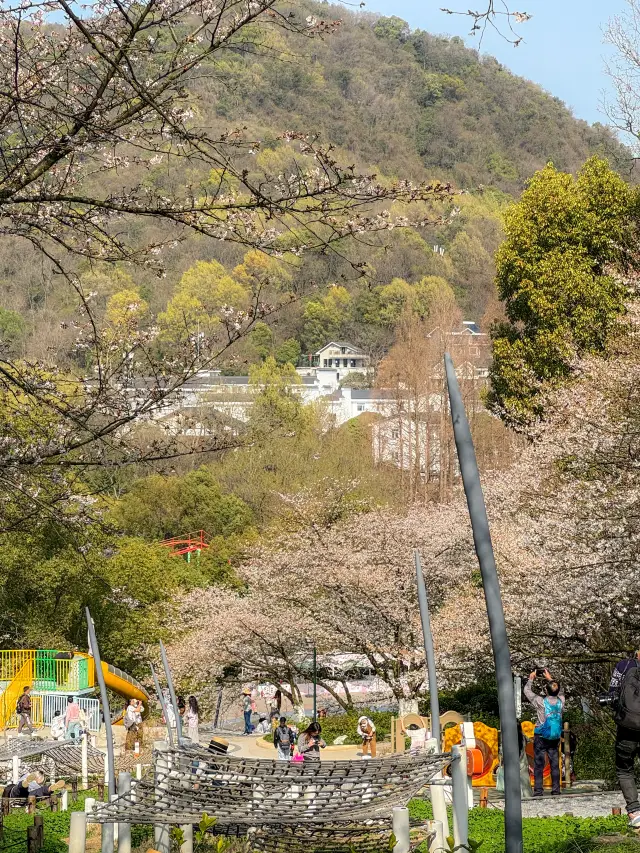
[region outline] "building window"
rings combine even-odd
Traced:
[[[343,360],[343,367],[347,368],[348,366],[348,360],[349,359],[345,358]]]
[[[398,463],[399,461],[399,454],[397,451],[393,451],[395,452],[392,452],[391,457],[393,462]]]
[[[360,412],[366,411],[365,410],[365,405],[363,404],[357,404],[357,411]]]
[[[336,375],[337,382],[340,382],[340,374],[339,371]]]
[[[327,359],[324,359],[323,362],[323,366],[326,368],[328,366],[328,362]]]
[[[392,433],[392,439],[396,440],[399,439],[399,430],[397,429],[393,429],[391,435]]]
[[[351,368],[355,368],[357,365],[356,366],[356,361],[355,359],[351,359],[350,364]]]
[[[332,361],[333,363],[333,359],[329,358],[327,364],[328,367],[332,367],[333,366]]]
[[[346,352],[346,347],[341,347],[340,350],[341,354],[345,354]]]

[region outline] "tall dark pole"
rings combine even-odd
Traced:
[[[180,715],[172,677],[164,645],[160,639],[160,648],[162,661],[166,679],[169,690],[171,702],[174,710],[176,721],[176,733],[179,748],[182,742],[182,720]]]
[[[317,649],[314,643],[313,654],[313,721],[316,722],[317,720]]]
[[[116,794],[114,751],[113,734],[107,690],[102,669],[102,663],[92,618],[88,607],[85,607],[88,631],[90,642],[90,648],[94,661],[96,676],[99,684],[101,701],[105,724],[108,767],[108,785],[109,799]]]
[[[419,605],[427,666],[430,702],[431,722],[431,736],[436,739],[439,752],[442,747],[441,740],[440,717],[439,701],[433,640],[430,622],[427,593],[419,554],[417,549],[414,554]]]
[[[497,571],[486,510],[473,443],[454,367],[450,355],[445,353],[445,366],[454,435],[462,479],[472,527],[475,548],[481,572],[489,623],[496,672],[503,751],[505,794],[505,853],[522,853],[523,845],[518,733],[509,645]]]
[[[154,666],[150,662],[150,668],[156,691],[161,707],[162,713],[164,717],[167,730],[169,747],[173,748],[173,736],[171,729],[168,711],[165,701],[164,695],[162,692]]]

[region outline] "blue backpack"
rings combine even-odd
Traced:
[[[558,699],[555,703],[551,703],[548,697],[544,697],[544,702],[545,722],[535,728],[535,733],[548,740],[559,740],[561,736],[563,728],[562,715],[562,702]]]

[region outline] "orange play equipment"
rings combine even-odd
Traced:
[[[487,726],[481,722],[474,722],[473,727],[476,746],[467,749],[467,764],[468,774],[472,779],[472,786],[477,787],[496,787],[494,772],[499,762],[498,752],[499,736],[498,730]],[[444,730],[444,751],[448,753],[453,745],[461,743],[462,739],[461,726],[452,726]]]
[[[533,783],[534,752],[533,743],[535,723],[525,720],[522,724],[522,732],[529,741],[526,745],[526,753],[528,761],[530,778]],[[551,771],[547,755],[545,755],[545,764],[543,772],[543,787],[551,787]]]

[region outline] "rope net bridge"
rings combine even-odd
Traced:
[[[82,770],[82,748],[80,742],[72,741],[42,740],[21,738],[12,738],[0,745],[0,763],[11,763],[13,757],[18,757],[23,764],[30,766],[44,758],[58,776],[78,775]],[[89,774],[104,774],[104,753],[87,743],[87,767]]]
[[[362,832],[377,821],[385,822],[387,835],[393,806],[403,806],[452,760],[450,754],[399,755],[365,761],[307,761],[300,763],[217,755],[202,747],[184,745],[180,748],[154,752],[153,772],[138,782],[131,792],[117,797],[109,803],[96,804],[90,819],[100,823],[198,824],[204,811],[216,818],[216,833],[229,835],[246,834],[251,827],[257,834],[253,839],[266,851],[271,848],[266,839],[276,831],[281,836],[283,827],[295,828],[296,838],[305,827],[311,833],[331,834],[341,827]]]
[[[245,826],[214,826],[213,833],[249,839],[252,851],[262,853],[333,853],[388,853],[390,836],[392,828],[390,819],[376,819],[365,823],[343,822],[317,826],[271,825],[267,827],[249,829]],[[422,821],[412,821],[411,826],[412,847],[430,838],[431,834]]]

